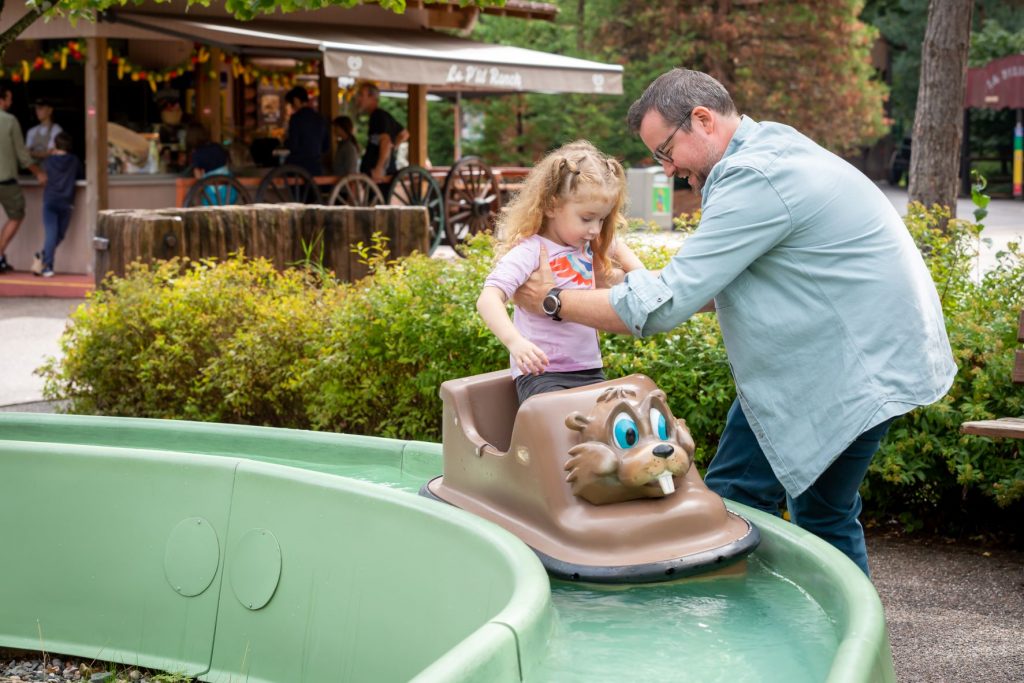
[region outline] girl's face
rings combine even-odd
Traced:
[[[572,199],[564,202],[556,208],[545,212],[546,220],[541,235],[559,244],[578,248],[595,239],[600,235],[604,222],[614,208],[615,202],[613,198],[593,195],[582,199]]]

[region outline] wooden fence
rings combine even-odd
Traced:
[[[335,272],[340,279],[351,281],[367,275],[367,269],[351,248],[358,243],[370,245],[374,232],[387,237],[391,257],[405,256],[417,251],[427,254],[429,229],[427,208],[419,206],[337,207],[318,205],[286,204],[253,204],[249,205],[145,210],[113,210],[100,212],[95,242],[97,287],[108,272],[123,277],[129,264],[138,260],[145,262],[176,257],[195,259],[214,257],[221,259],[242,249],[247,256],[268,258],[279,270],[301,262],[309,249],[312,260]]]

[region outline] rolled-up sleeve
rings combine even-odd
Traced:
[[[642,337],[670,330],[683,323],[723,290],[755,260],[781,242],[793,227],[789,210],[773,186],[759,170],[741,166],[713,170],[705,190],[709,196],[699,228],[685,242],[657,277],[643,270],[630,272],[624,282],[611,289],[610,303],[634,336]]]
[[[644,329],[648,316],[664,303],[672,298],[672,291],[659,277],[646,270],[636,270],[627,274],[623,282],[610,289],[610,303],[634,336],[644,337]]]

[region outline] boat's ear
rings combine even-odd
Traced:
[[[582,432],[591,421],[593,418],[586,416],[579,412],[574,412],[566,417],[565,426],[571,430]]]

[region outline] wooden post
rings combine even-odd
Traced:
[[[427,158],[427,104],[426,99],[427,89],[426,85],[409,84],[408,89],[408,128],[410,135],[408,156],[410,165],[426,166]]]
[[[100,37],[86,38],[85,93],[85,130],[86,144],[85,167],[86,176],[85,203],[89,244],[96,235],[98,212],[106,209],[108,204],[108,89],[107,66],[107,39]],[[97,273],[98,278],[105,273]]]
[[[330,138],[330,147],[329,156],[325,165],[325,175],[333,175],[333,161],[336,150],[336,140],[332,125],[333,120],[339,115],[338,94],[338,83],[337,78],[329,77],[324,74],[323,62],[321,61],[319,81],[319,112],[327,122]]]
[[[222,50],[211,46],[209,60],[205,63],[197,63],[196,67],[198,87],[196,93],[197,101],[196,108],[199,121],[204,125],[210,134],[211,140],[218,142],[222,139],[222,125],[220,73],[222,61]]]
[[[453,164],[459,160],[462,156],[461,141],[462,124],[461,107],[461,92],[456,92],[453,108],[454,128],[454,139]]]

